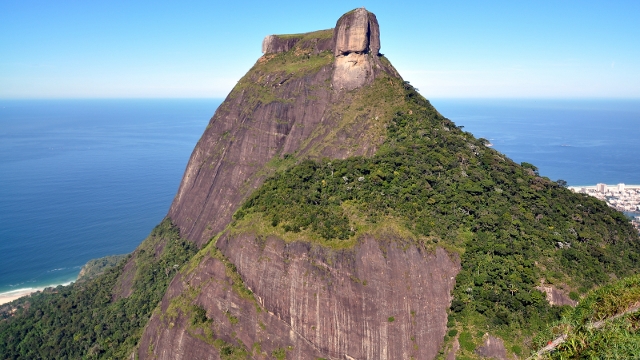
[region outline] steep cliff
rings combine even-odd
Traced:
[[[333,38],[335,42],[334,53],[336,57],[335,66],[332,82],[334,88],[352,90],[372,82],[373,78],[370,74],[374,71],[374,67],[379,66],[379,62],[376,61],[379,54],[380,45],[379,36],[379,26],[375,15],[361,8],[345,14],[339,19],[334,30]]]
[[[457,258],[440,249],[430,252],[393,237],[366,237],[353,249],[334,251],[302,241],[287,243],[276,237],[263,237],[248,233],[233,235],[227,233],[197,259],[194,269],[181,275],[173,281],[157,315],[150,320],[138,350],[140,358],[176,359],[217,358],[226,351],[258,358],[270,358],[279,351],[285,350],[289,359],[341,358],[368,359],[434,358],[442,344],[445,333],[450,295],[459,266]],[[194,309],[202,309],[202,322],[194,321]]]
[[[387,60],[379,57],[377,52],[364,54],[358,50],[365,59],[359,64],[344,65],[333,55],[336,50],[335,32],[331,29],[303,34],[285,35],[269,35],[264,39],[262,47],[264,54],[239,82],[214,114],[191,156],[177,194],[167,215],[180,230],[182,236],[202,246],[229,223],[231,216],[243,200],[276,170],[291,164],[292,154],[297,158],[343,158],[360,155],[371,156],[384,139],[384,121],[391,116],[391,109],[401,101],[402,83],[400,76]],[[351,24],[353,17],[371,18],[375,31],[369,31],[370,22],[361,22],[351,27],[352,31],[340,35],[341,42],[356,35],[361,42],[374,45],[379,49],[379,33],[374,15],[362,8],[345,15],[337,22]],[[128,296],[136,269],[134,256],[129,262],[114,291],[114,299]],[[379,84],[362,91],[343,90],[346,83],[349,90],[374,83],[377,78]],[[357,26],[366,27],[360,31],[354,30]]]

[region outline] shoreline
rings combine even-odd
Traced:
[[[14,290],[2,293],[0,293],[0,306],[8,303],[18,299],[32,294],[39,291],[43,291],[46,288],[54,288],[61,285],[66,286],[71,284],[76,281],[71,281],[61,284],[54,284],[42,287],[34,288],[26,288]]]
[[[597,185],[571,185],[566,187],[569,189],[573,189],[580,190],[581,188],[592,189],[596,189]],[[628,184],[624,184],[626,190],[627,189],[636,189],[640,188],[640,185]],[[618,185],[616,184],[610,184],[612,185],[607,185],[607,187],[614,187]]]

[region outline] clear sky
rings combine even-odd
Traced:
[[[362,5],[376,14],[381,28],[381,49],[403,76],[429,98],[464,97],[530,98],[535,97],[558,98],[640,98],[640,1],[569,1],[565,0],[507,1],[313,1],[131,1],[1,0],[0,5],[0,98],[34,98],[225,97],[237,81],[261,55],[261,40],[268,34],[304,32],[334,27],[336,20],[345,12]]]

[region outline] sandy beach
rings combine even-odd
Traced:
[[[0,293],[0,305],[8,303],[21,297],[26,296],[33,293],[38,291],[42,291],[46,288],[52,287],[54,288],[60,285],[65,286],[70,285],[73,281],[62,284],[51,285],[43,287],[35,288],[30,288],[20,289],[3,293]]]
[[[0,305],[10,302],[19,298],[44,289],[45,288],[34,288],[32,289],[22,289],[5,293],[0,294]]]

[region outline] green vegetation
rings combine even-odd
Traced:
[[[471,352],[475,349],[476,345],[474,344],[472,335],[468,332],[462,332],[459,337],[459,340],[460,346],[462,350],[466,350],[467,352]]]
[[[217,339],[212,343],[218,350],[220,355],[220,359],[225,360],[240,360],[249,359],[250,353],[243,347],[230,344],[221,339]]]
[[[306,142],[314,142],[320,135],[324,141],[316,143],[308,152],[311,157],[319,158],[325,148],[330,147],[338,149],[347,154],[359,152],[362,147],[366,146],[373,150],[382,144],[387,135],[387,123],[393,116],[396,109],[402,108],[405,103],[404,94],[404,84],[400,79],[381,73],[376,78],[372,84],[356,90],[342,94],[340,101],[334,101],[328,113],[328,117],[335,120],[329,129],[320,123]],[[306,143],[301,148],[306,147]],[[373,156],[373,151],[369,154]]]
[[[272,352],[272,356],[276,359],[280,360],[284,360],[286,357],[286,349],[282,348],[279,348],[273,351]]]
[[[113,255],[91,260],[86,263],[82,268],[80,272],[78,277],[77,282],[86,281],[95,278],[103,273],[108,269],[115,266],[128,256],[126,253],[122,255]]]
[[[275,35],[276,37],[285,39],[294,38],[299,38],[303,42],[308,41],[312,41],[318,39],[331,39],[333,36],[333,29],[327,29],[325,30],[320,30],[306,33],[292,34],[285,34]]]
[[[566,313],[561,320],[536,337],[536,345],[541,348],[562,334],[568,334],[566,341],[558,346],[553,352],[545,354],[545,358],[556,359],[627,359],[636,358],[640,352],[640,313],[637,309],[640,305],[640,276],[636,275],[622,280],[611,285],[597,289],[584,298],[576,308]]]
[[[331,51],[325,51],[315,54],[315,41],[332,37],[332,30],[323,30],[304,34],[276,35],[281,38],[301,38],[290,51],[270,54],[261,57],[248,73],[241,79],[230,94],[232,98],[249,90],[251,95],[245,98],[258,101],[264,104],[275,101],[286,102],[291,99],[279,98],[277,88],[290,79],[304,76],[310,74],[315,73],[323,67],[332,64],[334,57]],[[246,107],[252,109],[254,107]]]
[[[143,328],[165,292],[170,280],[181,266],[196,253],[196,245],[180,238],[178,231],[168,219],[157,226],[139,248],[132,292],[129,297],[115,300],[112,293],[126,262],[122,261],[119,265],[106,270],[104,274],[94,279],[64,287],[60,286],[52,290],[19,300],[11,304],[18,309],[14,316],[4,315],[5,319],[0,322],[0,354],[6,359],[81,359],[106,358],[121,359],[128,358],[140,338]],[[197,323],[203,320],[201,312],[196,311],[197,315],[191,320]]]
[[[206,310],[201,306],[197,305],[193,305],[191,311],[191,325],[194,326],[200,326],[204,324],[210,324],[212,320],[208,318],[206,314]]]
[[[247,100],[246,109],[253,109],[259,104],[268,104],[273,102],[288,103],[292,103],[295,99],[296,93],[287,93],[280,91],[279,87],[286,82],[293,78],[300,77],[316,72],[322,67],[330,65],[333,61],[333,56],[331,52],[327,51],[314,55],[304,52],[298,55],[291,51],[287,52],[267,55],[259,60],[257,64],[240,80],[229,95],[231,99],[243,95],[243,99]],[[251,116],[250,111],[245,114]]]
[[[492,331],[513,345],[543,329],[550,323],[560,318],[562,308],[549,306],[543,293],[535,289],[542,279],[583,293],[594,286],[608,283],[611,277],[629,275],[638,266],[640,245],[637,234],[624,216],[597,199],[573,193],[556,183],[538,175],[536,166],[525,163],[518,165],[494,150],[486,147],[483,139],[475,139],[440,114],[406,82],[402,103],[393,106],[393,116],[386,124],[387,138],[372,158],[355,157],[342,160],[304,161],[270,178],[235,214],[236,228],[251,227],[260,234],[283,234],[284,240],[304,238],[331,247],[353,246],[361,234],[374,232],[379,225],[409,234],[406,238],[425,248],[443,246],[460,254],[463,266],[456,280],[449,327],[475,334],[480,329]],[[471,336],[470,344],[483,336],[481,331],[479,337]]]

